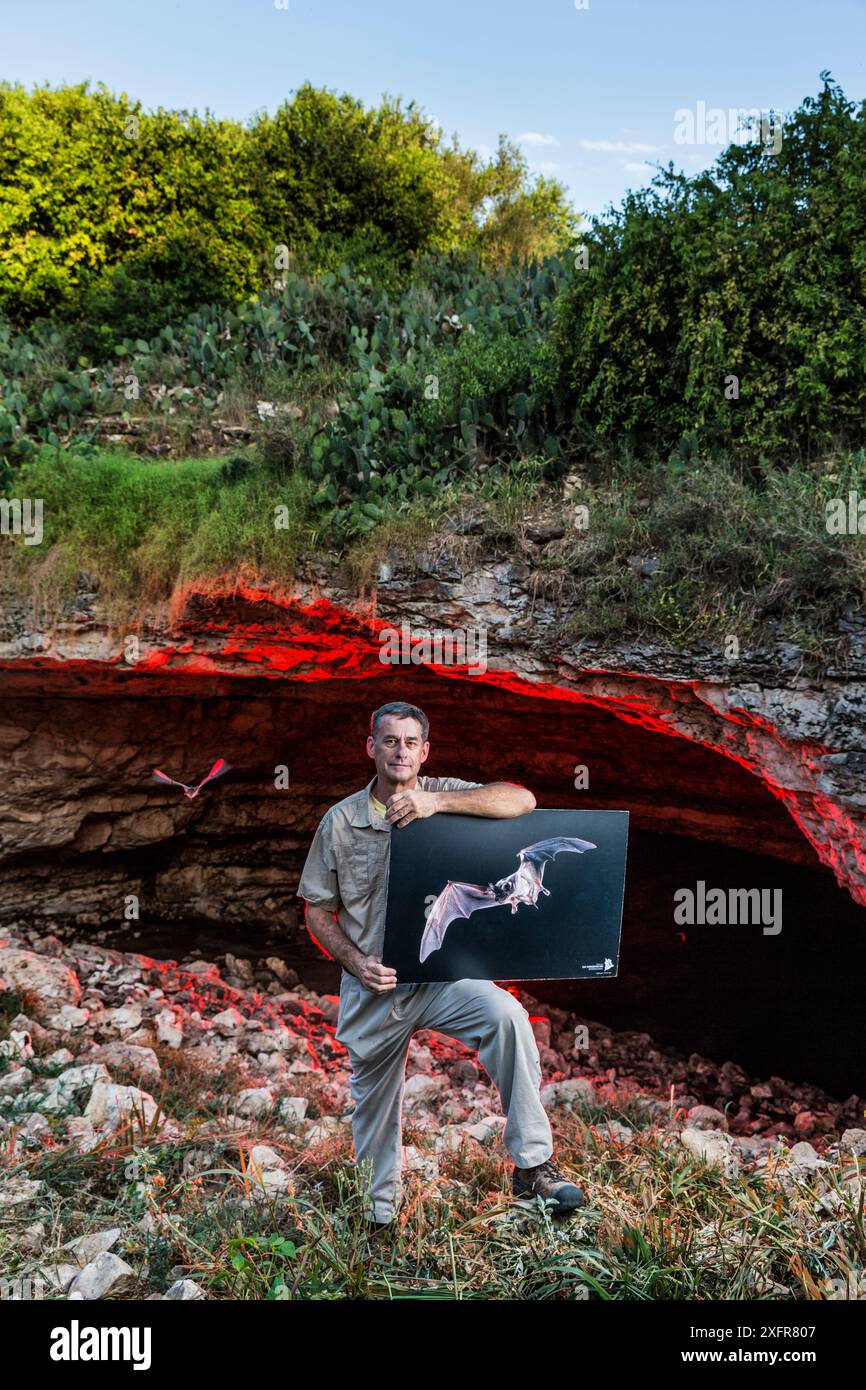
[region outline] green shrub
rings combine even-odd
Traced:
[[[824,88],[817,100],[809,97],[785,125],[779,154],[760,141],[729,146],[710,171],[689,179],[669,168],[658,173],[649,189],[630,194],[607,223],[597,219],[584,239],[589,267],[575,270],[561,302],[556,336],[562,353],[564,385],[576,423],[598,440],[666,454],[683,435],[694,432],[702,448],[742,455],[805,456],[862,438],[866,376],[866,105],[853,106],[824,73]],[[738,400],[725,395],[731,376],[739,380]]]
[[[293,269],[312,275],[337,268],[348,259],[393,292],[404,285],[416,255],[474,247],[489,263],[559,248],[573,222],[561,187],[549,180],[533,180],[519,151],[505,143],[489,164],[454,145],[448,147],[414,103],[385,100],[376,109],[306,84],[272,116],[260,115],[249,126],[184,111],[144,111],[139,103],[86,83],[56,89],[0,83],[0,315],[21,326],[53,313],[82,323],[81,345],[90,352],[104,351],[112,334],[144,338],[202,304],[229,305],[272,284],[280,275],[277,248],[289,248]]]

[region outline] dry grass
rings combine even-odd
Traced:
[[[648,1125],[638,1103],[552,1112],[556,1155],[563,1168],[586,1191],[587,1207],[564,1220],[551,1218],[540,1203],[515,1202],[510,1195],[510,1164],[499,1142],[483,1146],[466,1137],[460,1149],[440,1156],[438,1177],[405,1173],[403,1203],[393,1225],[371,1237],[361,1214],[361,1191],[348,1122],[315,1147],[274,1119],[261,1119],[245,1132],[201,1137],[202,1120],[227,1106],[238,1079],[204,1075],[188,1057],[162,1048],[161,1108],[184,1125],[184,1137],[164,1143],[138,1126],[83,1156],[57,1141],[58,1146],[1,1161],[5,1179],[25,1175],[45,1182],[44,1192],[26,1207],[0,1209],[0,1261],[13,1279],[41,1276],[63,1258],[59,1247],[74,1236],[119,1225],[123,1235],[113,1249],[134,1268],[137,1283],[127,1298],[161,1292],[179,1276],[194,1278],[214,1299],[457,1299],[604,1300],[821,1299],[835,1296],[831,1280],[849,1280],[863,1292],[866,1261],[863,1202],[866,1174],[846,1185],[858,1161],[824,1170],[819,1180],[786,1181],[774,1155],[766,1167],[731,1180],[685,1154],[676,1136],[681,1122],[676,1113]],[[265,1143],[278,1150],[293,1177],[294,1196],[279,1199],[259,1193],[248,1155],[254,1143]],[[403,1140],[432,1155],[433,1135],[407,1118]],[[28,1254],[20,1232],[39,1219],[47,1229],[40,1252]],[[624,1143],[598,1128],[611,1118],[633,1127],[634,1138]]]

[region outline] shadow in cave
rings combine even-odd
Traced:
[[[538,997],[614,1027],[648,1032],[656,1042],[721,1061],[736,1061],[750,1073],[811,1081],[841,1099],[866,1092],[863,1034],[863,980],[866,969],[866,913],[821,865],[811,868],[753,853],[673,836],[637,831],[630,839],[619,974],[614,981],[542,981],[524,986]],[[761,925],[675,925],[675,892],[683,887],[694,890],[699,879],[709,888],[759,888],[782,891],[782,928],[778,935],[764,935]]]

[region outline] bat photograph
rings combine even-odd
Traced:
[[[383,961],[396,968],[401,982],[474,978],[499,979],[560,979],[616,976],[624,883],[628,812],[537,810],[516,824],[453,816],[413,825],[393,838]],[[507,873],[495,873],[510,861],[518,866]]]

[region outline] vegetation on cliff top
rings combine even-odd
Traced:
[[[251,567],[279,579],[304,551],[425,549],[455,510],[471,508],[503,549],[502,507],[519,548],[541,514],[565,519],[563,534],[529,550],[535,585],[558,600],[575,631],[602,636],[647,633],[685,642],[698,635],[781,633],[818,654],[828,647],[846,613],[866,598],[866,543],[859,531],[828,532],[825,506],[864,486],[863,419],[866,388],[866,104],[855,108],[828,76],[785,125],[779,150],[758,142],[730,146],[709,172],[688,179],[669,168],[579,239],[556,186],[532,182],[507,141],[491,165],[442,142],[414,107],[386,101],[377,111],[311,88],[247,129],[182,113],[147,113],[106,91],[0,89],[0,240],[7,250],[0,300],[11,320],[0,327],[0,479],[10,496],[43,498],[47,546],[16,546],[5,564],[25,589],[83,567],[109,590],[136,596],[168,592],[175,582]],[[51,139],[72,182],[66,205],[45,170]],[[226,434],[241,441],[228,461],[192,459],[202,437],[224,453]],[[94,140],[105,153],[106,180],[88,180]],[[275,271],[266,251],[290,243],[293,266]],[[133,437],[145,457],[125,455],[117,445]],[[135,118],[134,139],[118,127]]]

